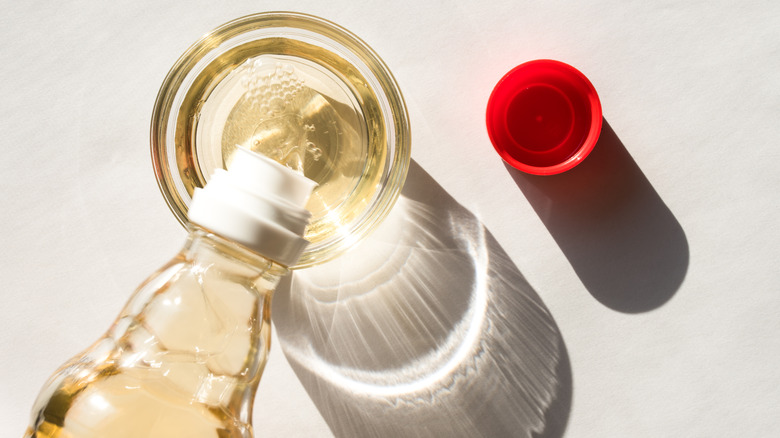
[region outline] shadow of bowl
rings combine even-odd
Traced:
[[[277,289],[272,316],[286,357],[336,437],[377,437],[400,436],[429,437],[561,437],[568,418],[571,400],[571,370],[562,337],[549,311],[484,225],[443,190],[422,168],[413,161],[402,196],[387,220],[368,239],[332,262],[296,272],[290,283]]]

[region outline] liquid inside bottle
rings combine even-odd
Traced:
[[[254,396],[267,356],[270,340],[270,305],[273,290],[286,268],[220,237],[193,226],[187,243],[180,253],[139,287],[107,333],[84,352],[61,367],[48,381],[34,405],[31,424],[24,437],[69,438],[135,438],[139,437],[158,438],[245,438],[252,437],[251,415]]]

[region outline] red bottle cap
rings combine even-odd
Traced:
[[[543,175],[557,174],[573,168],[587,156],[596,144],[601,131],[602,113],[600,101],[593,85],[582,73],[570,65],[555,60],[535,60],[521,64],[510,71],[498,82],[490,96],[487,107],[487,128],[490,139],[500,156],[508,163],[517,169],[530,174]]]

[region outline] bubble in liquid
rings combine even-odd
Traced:
[[[251,149],[264,154],[294,170],[303,173],[304,163],[308,158],[317,161],[322,157],[322,150],[310,140],[309,135],[316,130],[313,124],[304,124],[299,112],[308,90],[302,80],[297,76],[295,68],[291,65],[279,62],[269,65],[259,58],[245,62],[242,84],[246,91],[244,95],[251,107],[256,109],[256,127],[250,141]]]

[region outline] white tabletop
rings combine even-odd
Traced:
[[[542,430],[547,437],[769,437],[780,429],[780,341],[780,273],[780,195],[780,152],[780,3],[756,0],[744,2],[496,1],[440,2],[243,1],[229,2],[135,1],[5,2],[0,17],[0,148],[3,304],[0,308],[0,436],[22,436],[34,398],[47,377],[63,362],[102,335],[137,284],[176,252],[186,236],[158,192],[149,157],[149,123],[157,89],[178,56],[205,32],[241,15],[272,10],[292,10],[321,16],[352,30],[379,53],[396,77],[409,107],[413,139],[410,177],[396,209],[372,238],[334,263],[298,276],[281,288],[274,302],[275,339],[253,412],[257,436],[337,437],[523,437]],[[494,84],[513,66],[537,58],[559,59],[586,73],[600,95],[606,122],[597,149],[577,169],[555,177],[530,177],[505,166],[490,144],[483,121],[486,102]]]

